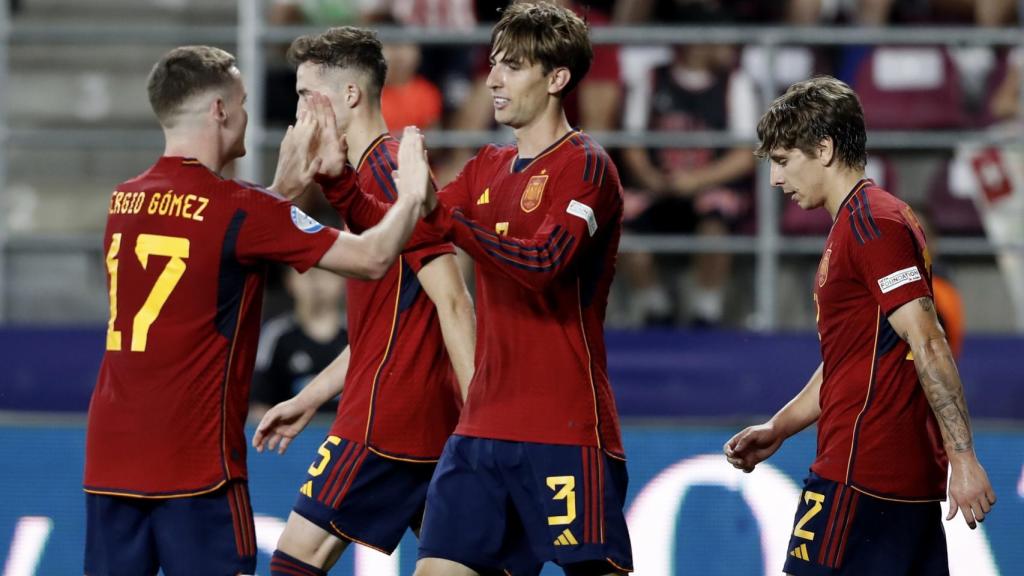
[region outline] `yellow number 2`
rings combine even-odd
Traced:
[[[812,542],[814,538],[814,533],[803,529],[808,522],[822,510],[825,495],[810,491],[804,491],[804,502],[809,503],[813,502],[812,506],[801,518],[798,522],[794,530],[794,535]]]
[[[566,500],[566,514],[557,516],[549,516],[548,521],[549,525],[563,525],[570,524],[576,519],[575,480],[574,476],[551,476],[546,478],[547,486],[555,492],[553,500]]]
[[[149,329],[160,313],[167,300],[186,270],[185,260],[189,258],[190,242],[187,238],[146,234],[140,234],[136,242],[135,253],[143,269],[149,269],[149,256],[160,256],[170,258],[161,272],[142,307],[134,317],[132,327],[131,352],[141,352],[146,350]],[[122,234],[114,233],[111,239],[111,244],[106,257],[107,270],[110,277],[110,317],[107,334],[107,350],[118,351],[122,349],[121,332],[114,329],[117,313],[118,256],[122,241]]]

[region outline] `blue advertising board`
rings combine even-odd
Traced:
[[[780,574],[801,484],[814,452],[813,430],[792,438],[770,461],[748,475],[730,468],[719,451],[735,428],[637,425],[624,426],[624,438],[629,459],[630,485],[627,513],[633,543],[636,574],[643,576]],[[84,497],[80,488],[85,434],[79,417],[63,425],[0,425],[0,536],[0,572],[1,576],[64,575],[81,574],[84,540]],[[954,576],[986,576],[1020,574],[1024,557],[1024,429],[985,429],[976,432],[977,450],[1000,500],[994,511],[977,531],[970,531],[959,516],[946,524],[951,567]],[[249,453],[250,482],[260,553],[257,574],[268,575],[269,558],[305,473],[327,428],[317,424],[300,436],[284,455]],[[409,535],[392,558],[355,546],[341,560],[331,574],[359,576],[411,575],[415,561],[416,543]],[[562,573],[549,565],[544,576]]]

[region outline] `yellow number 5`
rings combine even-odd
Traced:
[[[148,269],[149,256],[161,256],[170,258],[161,272],[142,307],[134,317],[132,327],[131,352],[141,352],[146,350],[149,329],[158,316],[167,300],[186,270],[185,260],[189,257],[190,242],[187,238],[146,234],[140,234],[136,242],[135,253],[143,269]],[[107,267],[110,278],[110,317],[107,334],[107,350],[118,351],[122,349],[121,332],[114,329],[117,313],[117,291],[118,259],[122,238],[122,233],[114,233],[112,237],[106,260]]]
[[[340,438],[336,436],[329,436],[321,445],[318,449],[318,453],[321,457],[320,461],[312,463],[307,471],[311,476],[316,477],[323,473],[327,465],[331,459],[331,453],[327,447],[328,443],[336,446],[340,444]]]
[[[552,476],[546,478],[547,486],[555,492],[553,500],[566,500],[566,514],[558,516],[548,516],[549,525],[563,525],[570,524],[576,519],[575,484],[575,480],[574,476]]]

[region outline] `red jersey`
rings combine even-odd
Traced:
[[[620,457],[623,453],[617,412],[607,374],[603,324],[621,231],[622,195],[617,170],[603,149],[584,133],[570,131],[533,159],[518,159],[516,147],[486,146],[439,196],[446,210],[440,210],[439,225],[476,260],[477,341],[475,373],[456,433],[468,436],[541,443],[598,446]]]
[[[87,492],[150,497],[186,496],[212,491],[231,479],[246,477],[246,442],[244,428],[258,336],[265,274],[268,260],[284,262],[303,272],[317,262],[337,238],[337,231],[324,227],[272,192],[220,177],[195,160],[165,156],[143,174],[118,186],[112,196],[104,241],[110,303],[106,348],[89,409],[84,484]]]
[[[431,242],[422,242],[418,233],[410,246],[379,281],[349,280],[347,285],[350,362],[337,415],[329,434],[364,444],[381,455],[410,460],[436,461],[457,421],[462,402],[457,382],[445,348],[435,307],[416,278],[420,269],[437,256],[454,253],[454,247],[436,235]],[[391,174],[397,167],[398,140],[382,134],[365,151],[356,171],[359,190],[380,202],[372,203],[362,194],[340,194],[345,191],[328,189],[327,195],[347,225],[357,233],[376,224],[386,207],[397,199],[397,190]]]
[[[912,300],[931,296],[931,264],[923,232],[909,206],[867,180],[860,181],[841,206],[826,243],[814,286],[822,354],[824,363],[820,399],[821,413],[818,423],[817,456],[811,470],[826,479],[845,483],[877,496],[913,500],[932,500],[945,498],[946,463],[937,422],[920,384],[908,344],[893,330],[886,317]]]

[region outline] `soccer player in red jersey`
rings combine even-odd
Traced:
[[[348,281],[349,348],[296,397],[272,408],[262,420],[252,442],[258,449],[284,447],[305,427],[320,405],[344,390],[334,423],[309,469],[270,566],[272,575],[326,574],[351,542],[392,553],[409,526],[418,532],[428,485],[444,445],[457,422],[464,390],[472,376],[475,326],[472,303],[455,259],[454,247],[439,236],[417,239],[379,281]],[[381,112],[380,97],[387,68],[380,43],[373,31],[341,26],[317,35],[300,37],[292,43],[288,58],[296,65],[300,110],[313,111],[324,127],[323,141],[336,143],[319,177],[329,198],[351,230],[367,229],[397,197],[392,177],[400,143],[390,135]],[[348,148],[342,150],[337,130],[344,131]],[[343,194],[352,185],[369,195]]]
[[[622,200],[618,171],[602,148],[591,137],[569,127],[561,103],[586,74],[593,56],[586,24],[570,10],[550,3],[515,3],[508,7],[492,32],[491,69],[487,79],[497,121],[515,130],[516,146],[486,146],[439,195],[438,227],[476,260],[477,338],[476,368],[459,424],[446,446],[428,491],[416,574],[449,576],[490,573],[535,574],[550,560],[572,575],[622,574],[631,571],[631,548],[623,513],[627,476],[617,412],[607,374],[603,324],[621,230]]]
[[[358,236],[324,227],[272,191],[219,176],[224,165],[245,153],[245,90],[233,56],[217,48],[196,46],[173,49],[155,65],[148,80],[149,99],[167,140],[163,156],[144,173],[117,186],[111,198],[104,242],[110,301],[106,349],[90,405],[84,479],[87,502],[85,573],[94,576],[115,574],[222,575],[254,572],[256,545],[246,480],[246,448],[243,428],[257,343],[264,278],[269,261],[284,262],[301,271],[315,265],[348,276],[377,279],[387,272],[425,207],[433,202],[421,136],[409,129],[399,154],[404,172],[399,200],[378,226]],[[281,190],[303,188],[320,164],[309,155],[317,127],[312,114],[303,114],[283,141],[277,185]]]
[[[951,469],[948,488],[950,521],[959,510],[971,528],[984,519],[997,501],[985,471],[975,456],[966,401],[953,358],[933,307],[930,259],[923,232],[910,207],[864,177],[866,135],[862,110],[853,90],[832,77],[819,77],[795,84],[773,102],[758,124],[759,155],[771,159],[771,182],[804,209],[825,208],[834,219],[813,285],[823,362],[800,393],[766,423],[744,429],[725,444],[724,451],[730,463],[747,472],[774,453],[785,439],[817,421],[817,453],[799,503],[785,567],[788,574],[814,576],[823,574],[917,576],[947,575],[949,571],[939,502],[947,496],[947,464]]]

